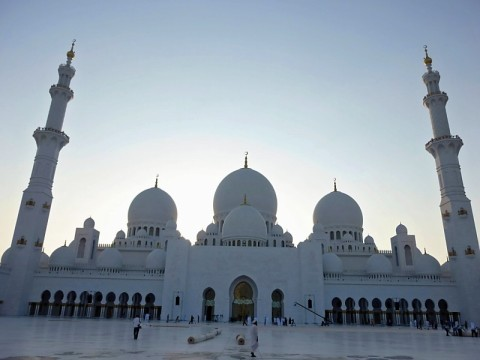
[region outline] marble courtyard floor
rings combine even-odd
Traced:
[[[132,320],[111,320],[15,317],[0,317],[0,360],[113,359],[156,359],[179,360],[195,359],[238,360],[251,358],[248,344],[248,328],[240,325],[223,323],[199,324],[152,322],[148,325],[144,323],[138,340],[133,340]],[[338,360],[387,360],[436,359],[472,360],[480,358],[480,338],[446,336],[443,330],[419,330],[410,328],[390,327],[341,326],[320,327],[315,325],[300,325],[295,327],[267,326],[259,325],[259,348],[257,352],[258,359],[284,359],[305,360],[309,359]],[[187,338],[208,333],[216,328],[221,329],[221,334],[209,340],[195,344],[187,344]],[[247,345],[237,345],[235,338],[239,333],[247,336]]]

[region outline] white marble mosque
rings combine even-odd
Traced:
[[[23,194],[11,245],[2,256],[0,270],[0,314],[59,317],[130,318],[137,314],[164,321],[187,320],[192,316],[201,321],[241,321],[249,315],[267,323],[278,317],[293,317],[297,323],[313,324],[328,320],[337,324],[384,324],[398,326],[418,322],[439,324],[445,321],[479,321],[480,281],[479,246],[470,201],[465,194],[458,157],[463,142],[459,136],[451,134],[446,113],[447,94],[439,88],[440,73],[432,69],[432,60],[425,49],[423,80],[428,90],[423,102],[430,115],[434,137],[426,144],[426,149],[435,159],[441,193],[440,209],[449,257],[444,264],[417,248],[415,236],[402,224],[397,226],[389,249],[379,249],[371,236],[364,236],[362,210],[354,199],[336,188],[319,200],[313,212],[313,229],[307,239],[294,245],[292,237],[277,221],[277,197],[273,186],[263,174],[249,167],[246,155],[242,167],[229,173],[219,184],[213,199],[213,222],[200,231],[194,241],[183,238],[177,228],[177,210],[174,200],[157,185],[142,191],[133,199],[129,207],[126,231],[119,230],[112,242],[102,244],[93,219],[89,218],[75,230],[73,241],[57,249],[49,256],[42,251],[52,198],[52,185],[60,151],[70,140],[62,130],[67,104],[74,96],[69,84],[76,73],[72,63],[75,56],[73,43],[65,64],[60,65],[58,83],[50,88],[52,101],[45,127],[36,129],[33,135],[37,144],[37,151],[29,184]]]

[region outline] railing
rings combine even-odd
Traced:
[[[48,127],[42,128],[43,127],[39,127],[35,130],[34,134],[38,131],[47,131],[59,134],[65,137],[69,140],[69,136],[67,135],[62,131],[52,128]]]
[[[457,135],[444,135],[436,138],[433,138],[428,142],[425,144],[425,147],[427,147],[432,144],[432,143],[440,140],[453,139],[458,139],[461,141],[463,140]]]

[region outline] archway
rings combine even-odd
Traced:
[[[46,290],[42,292],[41,297],[41,301],[39,310],[38,314],[41,315],[46,316],[48,313],[49,306],[49,302],[51,295],[50,291],[48,290]]]
[[[381,308],[382,304],[380,300],[381,299],[375,298],[372,300],[373,314],[373,323],[376,324],[382,324],[382,310]]]
[[[231,293],[232,304],[231,321],[240,321],[244,320],[249,317],[253,318],[255,317],[254,296],[254,291],[250,283],[245,280],[241,280],[235,284],[232,292]]]
[[[350,298],[347,298],[345,302],[346,310],[346,323],[349,324],[355,324],[356,322],[355,302],[353,298],[349,297]]]
[[[122,292],[120,295],[119,300],[119,317],[121,318],[125,318],[127,317],[127,313],[128,307],[129,296],[126,292]]]
[[[332,310],[333,322],[338,324],[342,324],[343,322],[342,309],[341,310],[342,303],[341,299],[337,297],[331,300],[333,301],[331,302],[332,306]]]
[[[448,308],[448,304],[444,299],[440,299],[438,303],[440,320],[441,324],[443,325],[450,321],[449,313]]]
[[[114,313],[116,295],[112,292],[109,292],[106,297],[106,302],[105,307],[106,305],[105,316],[107,318],[112,318]]]
[[[64,293],[63,292],[59,290],[54,295],[54,301],[51,315],[54,316],[59,316],[61,315],[62,307],[62,301],[64,297]]]
[[[214,320],[215,310],[215,292],[212,288],[208,288],[204,290],[203,297],[203,314],[202,314],[205,321],[212,321]]]
[[[435,304],[434,303],[431,299],[427,299],[425,302],[426,314],[426,318],[430,325],[435,328],[437,323],[435,308]]]
[[[275,319],[279,318],[283,318],[283,304],[284,296],[282,291],[278,289],[277,289],[273,291],[271,296],[272,300],[272,321]]]
[[[367,299],[363,298],[362,297],[359,301],[359,305],[360,309],[359,313],[360,315],[360,324],[365,325],[370,323],[369,311],[368,308],[369,304]]]

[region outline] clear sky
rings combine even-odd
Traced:
[[[153,185],[159,173],[159,186],[171,195],[178,208],[178,230],[193,243],[198,232],[212,222],[214,193],[222,178],[243,165],[244,151],[249,151],[249,166],[265,175],[275,188],[278,200],[278,223],[293,234],[295,245],[309,236],[313,227],[312,216],[316,203],[332,190],[335,177],[339,190],[355,198],[364,213],[364,236],[371,234],[380,249],[390,249],[390,238],[401,221],[416,238],[417,245],[444,263],[446,251],[439,209],[440,195],[433,157],[423,148],[432,135],[428,111],[421,103],[426,90],[420,76],[425,72],[423,45],[428,44],[434,67],[442,76],[440,86],[450,97],[447,108],[452,134],[459,134],[466,143],[459,156],[467,195],[480,218],[479,161],[480,1],[459,1],[292,1],[50,1],[0,0],[0,151],[1,161],[0,194],[0,254],[10,246],[21,196],[29,181],[36,147],[32,132],[45,124],[50,102],[49,87],[58,80],[57,70],[73,38],[77,39],[74,65],[78,71],[71,84],[76,96],[68,107],[63,129],[70,137],[70,144],[61,151],[53,189],[54,197],[45,243],[46,254],[73,238],[75,230],[90,216],[96,221],[101,243],[110,243],[119,229],[126,230],[128,208],[135,195]]]

